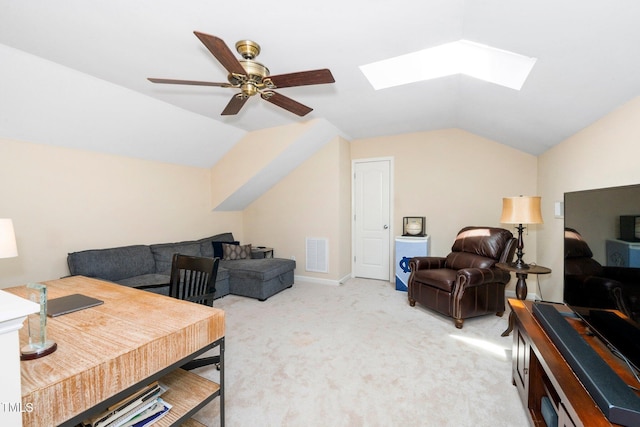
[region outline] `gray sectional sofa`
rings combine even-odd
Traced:
[[[173,253],[197,256],[212,257],[216,256],[221,258],[216,283],[216,298],[231,294],[245,296],[263,300],[293,285],[295,264],[293,260],[276,258],[223,260],[221,254],[221,243],[237,243],[234,239],[232,233],[224,233],[198,240],[147,245],[136,245],[112,248],[87,250],[69,253],[67,259],[70,274],[98,278],[123,285],[168,295],[168,287]]]

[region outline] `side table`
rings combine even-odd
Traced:
[[[256,259],[256,258],[260,259],[265,258],[273,258],[274,256],[274,250],[273,248],[265,247],[252,247],[251,254],[251,258]]]
[[[543,274],[549,274],[552,270],[546,267],[535,265],[529,265],[525,268],[519,267],[512,263],[497,263],[496,267],[507,271],[516,273],[517,280],[515,289],[516,291],[516,296],[518,300],[525,300],[528,292],[526,281],[528,274],[534,274],[538,275]],[[508,328],[500,336],[508,336],[513,329],[515,320],[513,311],[510,311],[508,322]]]

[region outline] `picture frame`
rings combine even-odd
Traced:
[[[421,237],[425,236],[425,217],[403,217],[403,236]]]

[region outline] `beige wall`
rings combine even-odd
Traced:
[[[463,226],[478,225],[510,227],[499,223],[503,196],[532,195],[536,193],[536,157],[458,129],[436,131],[366,139],[353,141],[351,145],[352,159],[383,157],[394,157],[394,170],[393,231],[396,236],[402,234],[402,218],[406,216],[426,216],[426,230],[431,239],[431,255],[442,256],[448,254],[456,234]],[[525,250],[528,254],[527,261],[535,261],[535,235],[538,230],[531,230],[530,235],[526,237]]]
[[[281,181],[244,210],[244,226],[246,242],[255,245],[274,247],[276,257],[288,258],[295,257],[297,266],[295,274],[313,280],[336,284],[350,273],[350,160],[348,142],[341,138],[336,137]],[[305,270],[305,237],[320,238],[327,238],[329,243],[329,273],[309,272]]]
[[[287,258],[295,256],[297,263],[296,276],[335,283],[351,273],[351,161],[355,159],[392,157],[394,161],[394,207],[393,234],[401,234],[402,216],[427,216],[427,232],[432,237],[432,254],[447,255],[458,230],[467,225],[482,225],[499,226],[502,197],[523,194],[536,194],[536,157],[460,130],[451,129],[438,131],[358,140],[349,143],[338,137],[328,144],[244,211],[244,230],[247,243],[274,247],[276,256]],[[305,237],[328,237],[330,246],[329,274],[305,272]],[[537,230],[532,229],[526,240],[527,261],[534,262]]]
[[[214,209],[248,181],[257,173],[276,158],[307,129],[308,125],[301,125],[296,123],[292,125],[269,128],[248,133],[211,168],[212,205]]]
[[[570,138],[539,156],[538,179],[538,186],[545,211],[553,210],[553,201],[562,201],[566,192],[640,183],[640,96],[627,103]],[[549,276],[540,277],[544,299],[562,301],[563,249],[563,234],[564,220],[554,219],[547,222],[539,237],[538,256],[540,264],[553,268],[553,273]]]
[[[0,287],[4,287],[52,279],[68,274],[66,254],[73,251],[133,244],[145,244],[205,237],[219,232],[232,231],[242,239],[242,217],[240,213],[215,213],[211,211],[210,188],[210,170],[121,157],[65,148],[0,139],[0,217],[13,218],[19,253],[18,258],[0,259]]]
[[[550,275],[540,277],[544,299],[561,300],[563,221],[553,217],[553,201],[562,200],[565,191],[640,183],[640,173],[637,162],[640,149],[640,97],[632,101],[537,158],[462,130],[452,129],[349,141],[336,137],[243,212],[211,212],[212,170],[153,162],[50,146],[0,139],[0,217],[14,218],[20,257],[0,260],[0,287],[50,279],[67,274],[66,253],[90,248],[191,239],[231,230],[240,241],[275,247],[277,256],[298,259],[297,275],[336,283],[351,272],[351,160],[391,156],[394,160],[394,235],[401,234],[402,216],[427,216],[427,231],[432,239],[432,255],[448,254],[454,234],[464,225],[499,225],[502,196],[537,194],[542,196],[544,224],[532,227],[525,239],[525,260],[550,267],[555,271]],[[330,244],[329,274],[304,272],[305,236],[329,238]],[[530,292],[536,292],[535,279],[529,278]],[[277,138],[277,129],[267,131],[271,138]]]

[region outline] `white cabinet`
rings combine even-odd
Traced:
[[[632,242],[620,240],[606,240],[607,266],[630,267],[636,268],[640,267],[640,242]]]
[[[398,236],[395,240],[395,267],[396,273],[395,277],[396,285],[396,290],[401,291],[408,291],[408,281],[410,274],[409,262],[411,258],[419,256],[428,256],[429,250],[429,236],[416,237],[404,236]]]

